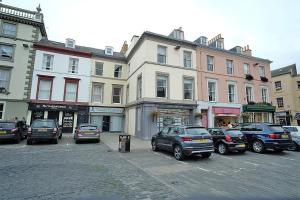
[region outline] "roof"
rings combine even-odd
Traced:
[[[50,46],[52,47],[56,47],[61,49],[70,50],[74,50],[80,52],[91,53],[92,56],[99,57],[108,58],[117,60],[126,61],[126,58],[124,54],[117,52],[113,52],[113,55],[109,55],[105,54],[105,50],[99,49],[94,48],[90,47],[75,45],[75,47],[74,49],[65,47],[65,43],[54,41],[46,39],[41,39],[37,44]]]
[[[291,76],[297,76],[297,71],[296,64],[294,64],[284,67],[274,70],[271,71],[271,76],[274,77],[287,74],[291,74]]]

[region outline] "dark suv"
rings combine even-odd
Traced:
[[[242,132],[237,129],[227,129],[215,128],[212,128],[208,129],[208,130],[211,135],[212,135],[215,149],[218,153],[222,154],[226,154],[231,151],[237,151],[241,153],[245,152],[247,148],[246,140]]]
[[[11,139],[16,141],[16,143],[19,143],[21,140],[22,139],[26,138],[27,134],[27,127],[25,122],[23,121],[9,121],[1,120],[0,123],[0,140],[7,140]]]
[[[164,150],[169,151],[174,153],[174,157],[178,160],[181,160],[185,158],[185,156],[189,156],[197,154],[201,154],[205,158],[211,157],[211,152],[214,151],[212,138],[208,131],[204,127],[196,126],[167,126],[162,129],[159,133],[153,136],[151,142],[153,151]]]
[[[268,123],[253,123],[251,124],[242,124],[241,126],[241,130],[244,134],[246,138],[250,148],[254,150],[254,152],[261,153],[266,152],[264,151],[268,149],[272,149],[277,152],[281,152],[288,149],[293,147],[293,144],[291,136],[289,132],[284,129],[281,125],[272,124]]]

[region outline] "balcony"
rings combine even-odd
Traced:
[[[39,7],[37,7],[37,11],[31,11],[15,7],[7,5],[0,3],[0,15],[4,15],[14,17],[25,19],[37,22],[43,22],[43,15],[41,12],[41,8]]]

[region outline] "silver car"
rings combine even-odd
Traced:
[[[82,124],[76,128],[74,136],[75,142],[76,143],[78,143],[80,141],[90,141],[88,140],[96,141],[98,144],[100,141],[100,134],[101,130],[100,129],[97,125],[93,124]]]
[[[300,151],[300,126],[283,126],[283,128],[287,129],[290,133],[292,137],[292,140],[294,144],[294,148],[293,149],[297,151]]]

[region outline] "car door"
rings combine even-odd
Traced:
[[[177,135],[178,137],[179,131],[180,131],[178,127],[171,127],[168,133],[168,135],[166,135],[165,140],[165,145],[168,151],[173,151],[173,143],[175,142]]]
[[[244,126],[241,129],[241,131],[244,135],[248,143],[252,141],[255,137],[256,139],[255,129],[256,131],[255,124],[249,124]]]
[[[170,128],[168,127],[164,127],[161,132],[157,135],[156,139],[157,145],[160,149],[166,150],[167,148],[165,144],[167,142],[165,141],[168,134]]]

